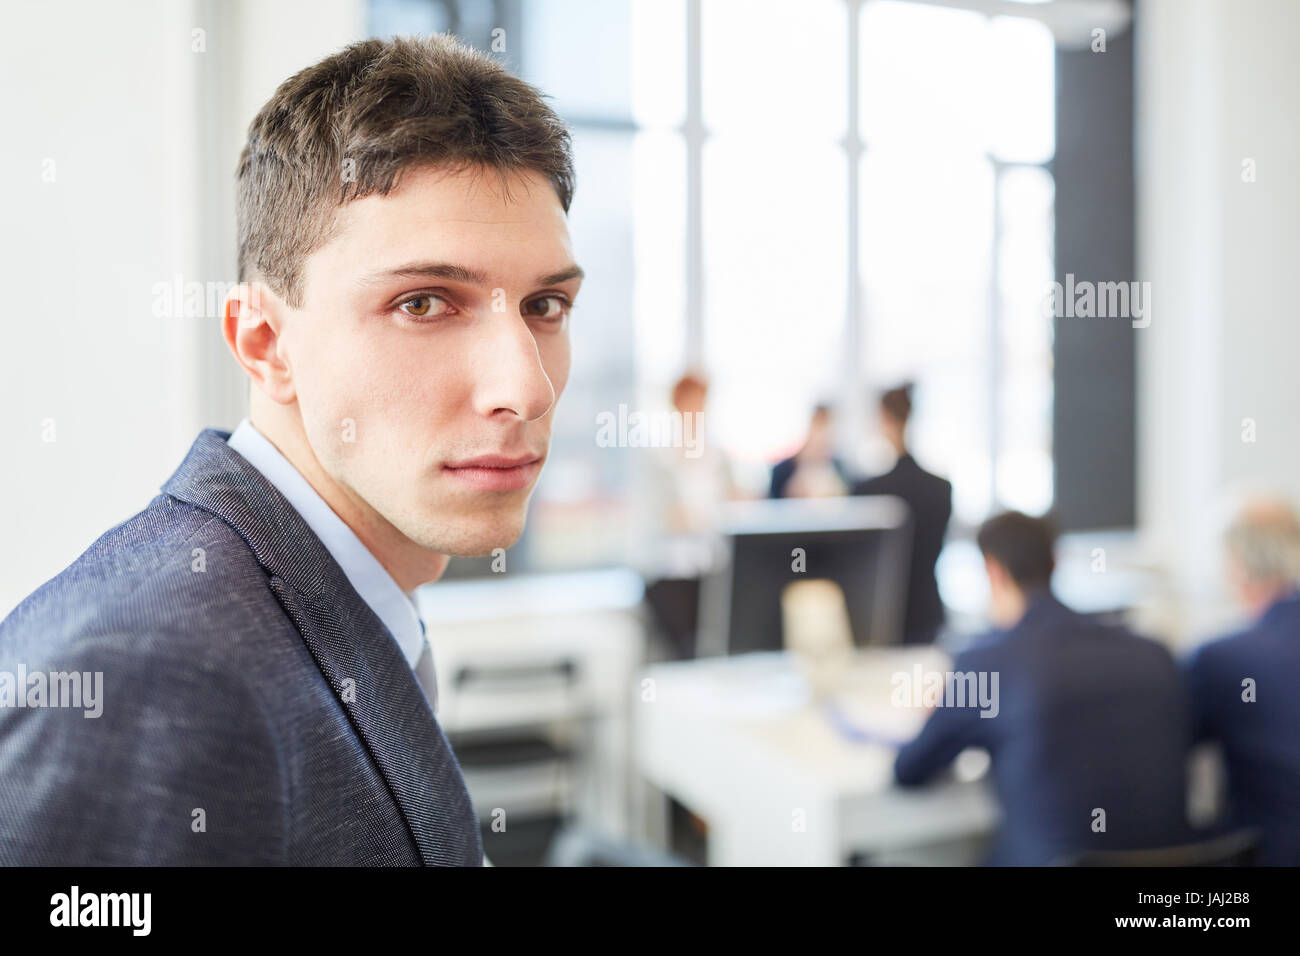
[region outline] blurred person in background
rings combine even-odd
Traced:
[[[707,434],[704,414],[710,385],[703,376],[689,371],[674,384],[671,395],[673,413],[680,418],[684,440],[680,445],[648,449],[648,467],[642,472],[645,486],[643,517],[637,547],[643,555],[641,568],[647,579],[647,599],[675,657],[692,657],[697,623],[700,576],[714,570],[722,560],[721,505],[742,496],[736,484],[728,456]]]
[[[1226,571],[1234,595],[1252,620],[1246,629],[1203,645],[1189,657],[1187,672],[1192,708],[1194,741],[1217,741],[1222,747],[1227,776],[1227,812],[1222,826],[1259,828],[1261,840],[1257,862],[1263,865],[1300,865],[1300,691],[1300,520],[1291,506],[1283,500],[1258,498],[1241,507],[1225,533]]]
[[[946,700],[934,709],[918,736],[898,752],[894,773],[901,786],[924,784],[968,747],[984,748],[991,756],[993,780],[1004,818],[989,865],[1047,865],[1087,851],[1149,848],[1187,841],[1185,763],[1188,750],[1187,708],[1176,663],[1163,646],[1119,628],[1095,623],[1064,606],[1050,591],[1055,536],[1047,520],[1009,511],[988,520],[977,534],[991,590],[991,616],[995,629],[954,660],[953,673],[988,675],[988,686],[996,689],[992,708]]]
[[[739,496],[727,455],[706,433],[704,415],[709,386],[707,380],[695,373],[686,373],[673,386],[671,398],[674,413],[683,423],[683,433],[691,438],[679,446],[656,449],[649,471],[653,481],[651,506],[657,517],[656,524],[661,532],[677,538],[711,537],[717,533],[720,505]]]
[[[840,496],[847,493],[849,483],[844,465],[834,453],[833,418],[830,406],[822,404],[814,408],[806,438],[799,451],[792,456],[777,463],[772,470],[769,494],[770,498],[803,498]]]
[[[913,534],[908,587],[903,626],[903,644],[933,643],[946,618],[935,575],[935,566],[943,546],[952,509],[952,486],[949,481],[925,471],[914,459],[907,447],[906,430],[912,409],[911,382],[884,392],[879,400],[880,429],[896,455],[896,463],[888,473],[854,483],[853,495],[894,495],[906,502],[912,514]]]

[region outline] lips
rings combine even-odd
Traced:
[[[539,455],[526,455],[519,456],[483,455],[443,465],[443,470],[451,477],[477,490],[490,491],[510,491],[525,488],[534,481],[541,469],[542,459]]]
[[[515,457],[510,457],[499,455],[484,455],[457,462],[449,463],[446,467],[454,469],[470,468],[508,469],[522,466],[537,461],[540,456],[527,454]]]

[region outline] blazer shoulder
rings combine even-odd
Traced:
[[[1120,668],[1133,678],[1146,681],[1153,692],[1182,687],[1182,676],[1177,658],[1166,644],[1148,635],[1136,632],[1124,626],[1105,623],[1098,624],[1084,619],[1080,634],[1086,637],[1092,634],[1107,642],[1104,656],[1099,656],[1099,667]]]
[[[924,470],[923,475],[929,487],[933,489],[936,494],[949,498],[951,497],[953,487],[950,480],[930,472]]]
[[[1202,643],[1188,651],[1183,662],[1185,669],[1195,674],[1204,674],[1221,669],[1231,660],[1246,653],[1251,645],[1254,634],[1249,630],[1242,630],[1213,638]]]
[[[1023,635],[1015,630],[1007,631],[991,629],[974,636],[967,645],[953,656],[953,670],[985,669],[1009,654],[1015,657],[1017,653],[1016,644],[1023,640]]]
[[[105,533],[65,569],[28,596],[0,625],[0,657],[52,658],[64,655],[77,645],[113,647],[129,643],[141,654],[170,654],[185,660],[198,653],[210,657],[219,649],[228,652],[240,645],[240,636],[268,631],[268,617],[285,617],[268,585],[268,576],[243,538],[223,518],[161,494],[139,513]]]

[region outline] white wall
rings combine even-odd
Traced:
[[[187,281],[234,281],[233,172],[246,125],[279,80],[362,34],[362,0],[324,0],[302,17],[298,3],[204,0],[135,0],[130,4],[64,2],[5,4],[0,14],[0,101],[7,136],[0,160],[6,228],[0,232],[0,270],[6,295],[0,355],[0,567],[0,617],[30,591],[71,562],[95,537],[144,506],[179,463],[201,426],[231,426],[242,411],[242,387],[217,335],[216,318],[154,317],[155,284],[179,274]],[[194,52],[195,28],[204,28],[205,52]],[[51,419],[54,441],[43,441]]]
[[[1246,487],[1276,488],[1300,500],[1300,325],[1294,289],[1300,245],[1300,6],[1292,0],[1144,0],[1138,20],[1137,88],[1139,278],[1152,282],[1153,324],[1139,334],[1139,519],[1147,552],[1167,570],[1182,606],[1181,630],[1196,636],[1223,625],[1226,611],[1219,577],[1217,531],[1226,491]],[[1257,182],[1242,182],[1242,160],[1256,161]],[[1242,441],[1243,419],[1255,420],[1256,441]]]

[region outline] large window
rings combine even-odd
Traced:
[[[1053,272],[1054,46],[1048,29],[1030,17],[987,16],[971,7],[885,0],[497,0],[371,0],[373,33],[495,23],[505,26],[503,61],[546,92],[574,130],[579,184],[571,220],[577,254],[590,275],[574,315],[575,367],[556,428],[554,464],[539,488],[525,552],[538,564],[596,563],[618,558],[636,453],[594,453],[595,416],[623,404],[642,409],[665,408],[670,383],[687,367],[702,368],[712,380],[708,426],[757,491],[771,462],[797,448],[814,402],[837,404],[845,456],[868,469],[882,463],[871,441],[875,393],[906,378],[918,383],[912,445],[924,465],[953,478],[957,521],[976,522],[998,505],[1040,511],[1052,504],[1052,332],[1041,305]],[[489,27],[465,38],[488,50]]]
[[[1043,293],[1052,277],[1052,180],[1048,167],[1054,148],[1054,45],[1048,29],[1035,21],[911,3],[863,3],[860,16],[861,180],[859,270],[862,286],[861,308],[848,321],[860,323],[861,371],[869,384],[913,376],[921,387],[913,445],[923,463],[953,478],[956,517],[977,522],[993,507],[1008,506],[1038,513],[1051,505],[1051,324],[1042,313]]]

